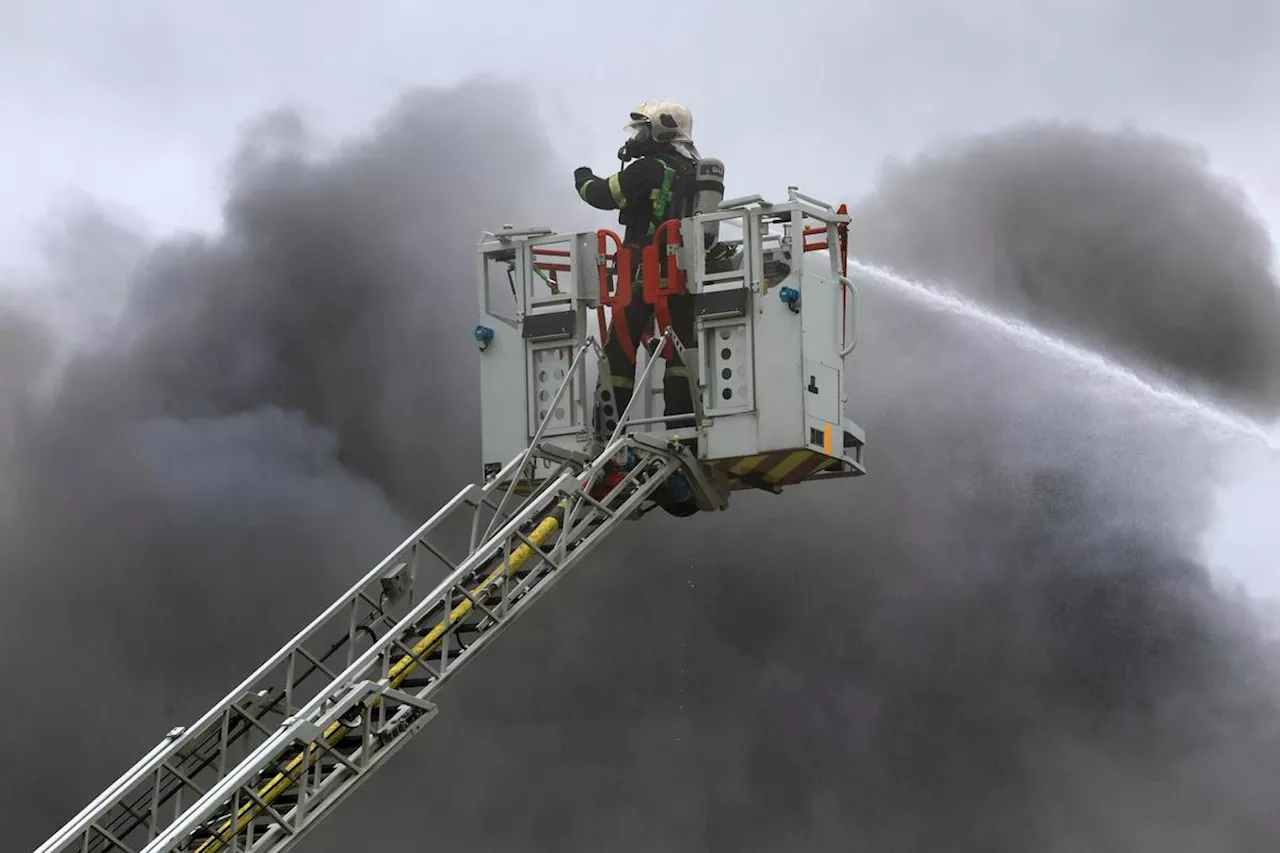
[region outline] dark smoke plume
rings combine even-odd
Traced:
[[[1280,740],[1270,652],[1244,606],[1218,591],[1196,558],[1213,464],[1194,424],[1172,422],[1148,401],[882,291],[868,291],[850,391],[850,415],[870,430],[872,474],[864,480],[770,496],[740,495],[729,513],[684,521],[654,516],[608,543],[447,690],[439,720],[305,844],[318,853],[369,846],[467,845],[470,850],[888,850],[1018,851],[1263,849],[1280,829],[1269,794],[1280,780]],[[409,96],[365,139],[335,153],[317,152],[296,118],[274,115],[252,131],[237,159],[223,235],[165,240],[135,269],[111,334],[59,361],[54,336],[20,313],[3,314],[4,475],[0,606],[9,642],[0,659],[8,685],[54,678],[55,688],[9,703],[9,720],[26,735],[11,744],[0,829],[32,848],[166,730],[203,710],[477,470],[470,250],[480,228],[573,215],[569,174],[540,140],[518,90],[476,83]],[[977,287],[977,256],[1018,257],[1052,281],[1049,320],[1100,335],[1173,371],[1267,405],[1270,391],[1242,354],[1267,352],[1262,333],[1247,325],[1194,351],[1167,346],[1165,333],[1194,326],[1204,299],[1242,317],[1269,298],[1266,250],[1242,254],[1257,228],[1190,163],[1162,160],[1165,143],[1096,136],[1090,157],[1060,158],[1076,131],[1017,131],[947,154],[954,182],[1018,188],[1019,230],[962,230],[1003,210],[998,193],[975,194],[954,230],[931,216],[933,184],[902,175],[868,209],[894,226],[881,234],[864,219],[857,233],[869,254]],[[1104,232],[1058,227],[1081,186],[1114,211],[1141,209],[1155,186],[1184,209],[1217,209],[1220,239],[1192,241],[1179,217],[1113,221]],[[1189,263],[1207,275],[1181,278],[1178,299],[1154,298],[1159,278]],[[1112,324],[1096,308],[1095,274],[1115,282],[1107,297],[1130,313]],[[988,299],[1018,292],[997,266]],[[1051,171],[1062,179],[1022,184],[1016,176]],[[930,261],[943,246],[957,267]]]
[[[1133,131],[1105,133],[1069,124],[1029,123],[1001,133],[969,139],[886,171],[877,193],[861,205],[853,241],[860,253],[913,274],[951,282],[992,305],[1044,327],[1061,331],[1256,412],[1280,412],[1280,296],[1271,277],[1271,239],[1238,188],[1211,175],[1203,152],[1175,141]]]
[[[548,168],[551,152],[527,130],[537,123],[518,90],[478,81],[452,91],[421,91],[405,97],[368,136],[333,152],[320,152],[296,115],[272,114],[250,127],[234,161],[223,234],[173,237],[138,255],[121,250],[120,231],[97,212],[80,213],[50,246],[56,261],[43,300],[0,306],[0,460],[0,616],[9,645],[0,655],[7,680],[57,679],[33,701],[9,702],[9,721],[49,738],[49,755],[33,736],[10,744],[29,779],[10,773],[4,783],[0,828],[32,843],[122,769],[157,732],[190,717],[231,686],[475,472],[474,290],[471,250],[482,228],[543,216],[563,182]],[[105,296],[123,269],[128,287]],[[74,349],[51,333],[63,328]]]

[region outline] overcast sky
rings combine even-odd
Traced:
[[[0,243],[9,262],[55,194],[75,187],[132,210],[157,230],[216,224],[221,164],[242,121],[279,104],[294,104],[333,135],[358,130],[404,88],[488,72],[526,79],[566,160],[609,168],[628,106],[650,95],[683,99],[693,108],[700,148],[728,162],[731,193],[778,193],[791,181],[830,198],[865,190],[884,158],[910,157],[941,136],[994,129],[1024,117],[1082,119],[1105,128],[1129,122],[1202,144],[1216,169],[1240,181],[1274,229],[1280,228],[1280,127],[1269,82],[1280,78],[1276,5],[1266,0],[1177,0],[940,3],[929,0],[791,5],[753,1],[684,3],[684,12],[659,31],[637,32],[635,15],[623,4],[538,3],[426,4],[397,0],[361,5],[293,0],[175,4],[161,0],[103,3],[84,0],[8,0],[0,6],[0,124],[5,128]]]

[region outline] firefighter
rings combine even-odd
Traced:
[[[578,196],[600,210],[618,210],[623,244],[631,249],[632,296],[626,311],[626,328],[636,337],[653,321],[653,307],[642,299],[642,274],[639,263],[643,247],[651,243],[658,226],[666,220],[691,216],[694,207],[696,166],[699,156],[691,138],[692,116],[684,106],[669,100],[654,100],[641,103],[630,115],[631,121],[624,127],[629,137],[617,154],[624,168],[607,178],[598,177],[589,166],[578,167],[574,175]],[[634,389],[635,367],[618,337],[615,324],[611,323],[604,348],[614,391],[612,400],[604,390],[597,416],[597,429],[608,437],[630,400]],[[688,373],[677,351],[664,372],[665,413],[670,417],[694,412]],[[686,349],[696,348],[691,295],[674,295],[668,298],[672,329]],[[665,259],[665,239],[658,254]]]

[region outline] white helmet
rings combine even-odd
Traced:
[[[631,120],[624,128],[630,140],[637,140],[646,136],[656,142],[671,144],[687,156],[697,159],[698,155],[692,139],[692,116],[687,108],[672,100],[660,99],[646,101],[633,109],[630,115]]]

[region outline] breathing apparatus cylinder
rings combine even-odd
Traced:
[[[724,163],[717,158],[702,158],[697,162],[695,174],[694,197],[694,212],[708,214],[717,212],[724,197]],[[710,248],[718,241],[719,229],[719,221],[710,221],[703,224],[705,248]]]

